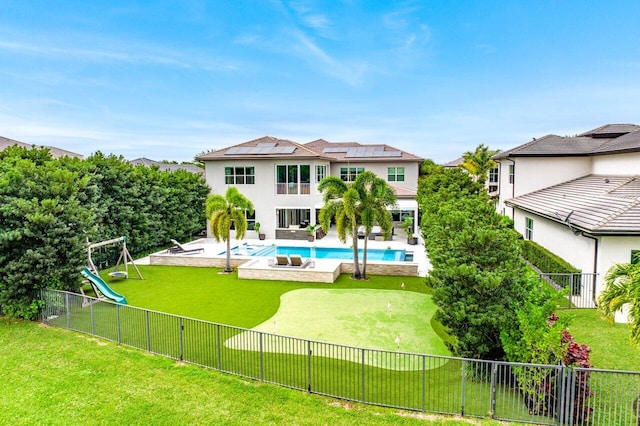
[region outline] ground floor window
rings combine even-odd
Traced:
[[[640,250],[631,250],[631,257],[630,262],[631,264],[635,264],[640,263]]]
[[[533,236],[533,219],[529,218],[530,217],[525,217],[525,239],[530,240],[532,240]]]
[[[311,209],[290,209],[282,208],[277,210],[278,228],[288,228],[293,225],[294,226],[299,226],[303,228],[309,225],[310,221],[310,217]]]

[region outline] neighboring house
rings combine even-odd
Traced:
[[[399,224],[405,215],[413,216],[417,224],[418,210],[416,199],[418,173],[422,158],[386,145],[364,145],[354,142],[333,143],[321,139],[304,144],[266,136],[261,138],[200,155],[197,159],[204,162],[206,180],[213,193],[224,194],[229,186],[234,186],[254,204],[255,213],[248,217],[250,231],[256,221],[261,223],[261,231],[268,238],[290,238],[297,234],[297,229],[318,223],[319,212],[323,205],[322,193],[318,192],[317,186],[324,177],[337,176],[348,182],[353,181],[359,173],[369,170],[384,178],[395,190],[398,200],[392,215],[395,223]]]
[[[632,124],[608,124],[573,137],[548,135],[498,154],[493,158],[499,163],[499,188],[498,211],[512,218],[516,229],[527,239],[534,241],[560,256],[583,271],[599,274],[598,284],[602,281],[601,276],[616,263],[632,261],[634,254],[640,250],[640,126]]]
[[[7,148],[11,146],[18,146],[29,149],[36,148],[48,148],[53,158],[59,158],[65,156],[75,158],[84,158],[81,154],[76,153],[62,149],[50,146],[41,146],[37,145],[29,144],[0,136],[0,152]]]
[[[130,164],[135,165],[142,165],[148,167],[157,166],[160,170],[167,171],[174,171],[180,169],[191,172],[197,174],[204,174],[204,169],[193,164],[180,164],[159,162],[142,157],[129,161]]]

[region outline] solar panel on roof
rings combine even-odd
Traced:
[[[258,155],[281,154],[291,154],[295,151],[296,147],[294,146],[285,146],[279,147],[274,145],[275,146],[264,146],[242,147],[233,147],[228,149],[225,153],[225,155]]]
[[[345,154],[345,158],[375,158],[398,157],[402,157],[402,151],[392,151],[376,150],[362,151],[357,149],[355,150],[350,150]]]
[[[349,147],[326,147],[328,148],[324,148],[323,151],[325,153],[342,153],[346,152],[351,148]]]

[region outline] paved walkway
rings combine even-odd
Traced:
[[[232,248],[244,243],[269,246],[273,245],[288,246],[300,246],[307,247],[311,245],[317,247],[336,247],[347,248],[351,247],[351,241],[349,238],[346,243],[339,242],[335,229],[331,229],[324,238],[311,242],[299,240],[273,239],[260,240],[249,234],[255,234],[252,232],[248,232],[245,239],[238,241],[232,238],[231,243]],[[367,240],[367,248],[372,249],[386,249],[405,250],[413,253],[414,258],[413,262],[418,263],[418,272],[419,276],[426,276],[431,267],[427,257],[422,239],[420,238],[418,244],[414,245],[407,245],[405,236],[395,235],[392,241],[379,241]],[[205,249],[203,254],[194,254],[190,256],[210,257],[224,253],[226,250],[226,242],[218,242],[212,238],[203,238],[183,245],[190,247],[201,247]],[[149,264],[149,256],[135,260],[136,264]],[[363,248],[364,240],[358,240],[358,248]]]

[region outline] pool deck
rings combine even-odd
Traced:
[[[273,258],[232,255],[231,266],[238,271],[238,277],[248,279],[266,279],[286,281],[297,281],[333,283],[341,273],[351,273],[353,269],[353,260],[327,259],[311,259],[312,263],[302,267],[273,265]],[[413,254],[413,262],[379,261],[367,260],[367,273],[374,275],[426,276],[431,267],[427,257],[421,240],[415,245],[407,245],[405,237],[395,236],[393,241],[378,241],[368,240],[368,249],[384,249],[405,250]],[[155,253],[146,258],[135,260],[139,264],[209,267],[225,267],[227,257],[222,253],[226,251],[226,242],[219,242],[211,238],[204,238],[184,245],[189,248],[203,248],[202,253],[182,254],[174,254],[164,251]],[[336,247],[349,248],[351,245],[349,239],[346,244],[338,240],[336,231],[332,229],[324,238],[311,242],[306,241],[281,239],[275,240],[260,240],[249,231],[243,241],[231,240],[231,248],[242,244],[270,246],[275,245],[283,246],[318,247]],[[359,239],[358,246],[362,250],[364,241]]]

